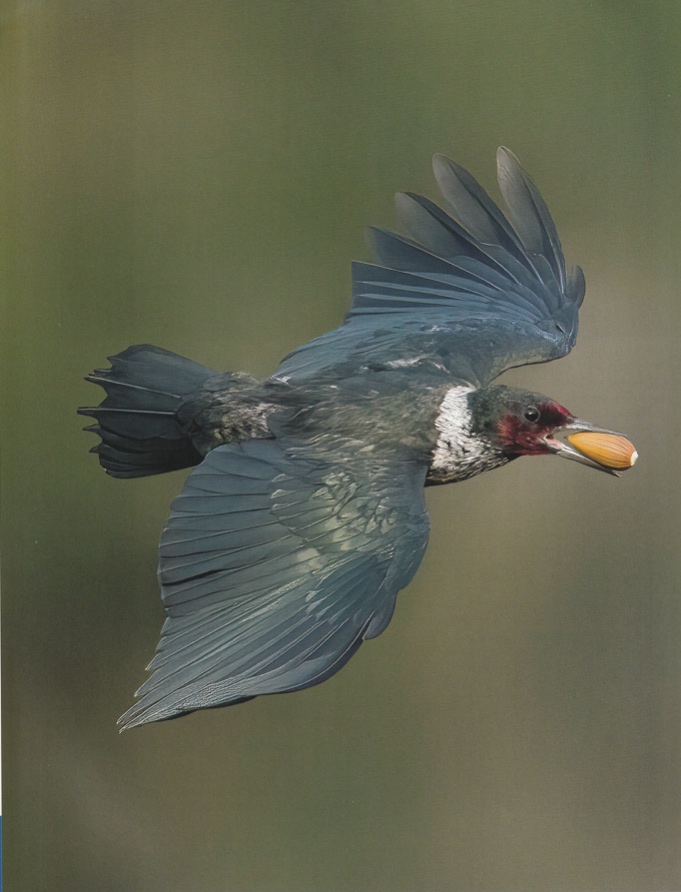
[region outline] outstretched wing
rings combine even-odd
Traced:
[[[122,728],[174,717],[196,709],[224,705],[262,694],[295,690],[319,683],[340,669],[365,639],[377,636],[388,625],[398,591],[410,582],[427,545],[428,523],[423,491],[426,467],[393,458],[367,460],[353,454],[350,445],[336,452],[333,464],[309,454],[309,448],[285,448],[276,440],[250,441],[213,450],[188,479],[161,538],[159,575],[167,617],[150,677],[137,692],[138,702],[121,717]]]
[[[436,154],[433,167],[446,210],[421,196],[410,193],[397,194],[397,209],[407,236],[376,229],[369,233],[377,264],[353,263],[353,304],[344,326],[296,350],[281,365],[276,376],[286,379],[354,367],[382,369],[397,365],[432,365],[480,387],[510,367],[555,359],[567,354],[575,343],[579,310],[584,294],[584,276],[579,268],[567,273],[558,235],[548,210],[533,182],[512,153],[502,147],[497,154],[499,183],[509,212],[507,218],[471,175],[448,158]]]

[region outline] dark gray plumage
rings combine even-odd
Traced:
[[[397,207],[410,238],[379,230],[370,230],[370,240],[379,264],[353,263],[353,304],[344,326],[299,348],[283,361],[276,373],[279,377],[317,376],[334,368],[356,368],[363,363],[376,370],[410,362],[416,365],[434,365],[477,386],[483,386],[510,367],[557,359],[567,354],[576,340],[579,308],[584,296],[584,276],[579,268],[567,275],[558,237],[544,202],[513,154],[502,148],[497,157],[506,198],[514,202],[512,214],[529,241],[525,242],[478,183],[458,165],[442,156],[435,156],[434,170],[450,215],[426,199],[410,194],[398,194]]]
[[[136,345],[111,359],[112,366],[89,377],[108,394],[100,407],[79,410],[94,417],[102,442],[93,449],[112,476],[143,476],[198,464],[175,501],[161,540],[159,576],[167,618],[150,676],[137,693],[140,700],[120,719],[124,728],[275,692],[295,690],[320,682],[338,670],[365,640],[380,634],[391,618],[397,592],[409,583],[425,551],[428,529],[423,485],[464,479],[525,454],[558,454],[600,467],[553,437],[562,428],[595,430],[546,397],[489,384],[506,368],[563,357],[574,344],[584,283],[580,269],[567,274],[555,226],[536,188],[510,151],[498,150],[500,184],[509,209],[507,219],[467,171],[440,155],[433,163],[446,211],[419,195],[399,194],[397,205],[407,236],[372,229],[370,237],[377,263],[353,263],[353,301],[345,325],[293,351],[264,383],[244,374],[219,373],[156,347]]]
[[[394,456],[358,460],[349,444],[339,443],[341,461],[307,456],[304,450],[287,453],[276,440],[254,440],[215,449],[192,475],[173,505],[173,512],[161,539],[159,575],[167,618],[159,651],[149,667],[154,673],[138,692],[139,700],[121,719],[126,726],[258,695],[296,689],[318,683],[337,671],[357,649],[363,639],[379,635],[392,615],[397,592],[412,578],[426,546],[428,523],[423,494],[425,468],[413,462],[400,463]],[[349,462],[342,461],[342,448],[349,448]]]

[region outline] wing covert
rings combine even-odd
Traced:
[[[141,699],[119,720],[124,728],[263,694],[300,689],[320,682],[342,667],[365,639],[379,635],[391,618],[397,592],[410,582],[426,547],[428,527],[423,491],[426,467],[388,459],[363,462],[341,448],[333,464],[302,449],[285,449],[278,440],[257,440],[216,448],[188,478],[181,494],[177,497],[160,545],[159,575],[167,616],[157,653],[149,666],[153,673],[136,694]]]

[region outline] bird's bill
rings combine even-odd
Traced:
[[[629,440],[620,433],[595,426],[588,422],[574,418],[545,438],[545,442],[550,451],[557,455],[616,476],[620,476],[619,472],[632,467],[637,458],[637,452]],[[562,434],[566,435],[566,440],[556,438]]]

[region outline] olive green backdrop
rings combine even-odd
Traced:
[[[171,892],[427,892],[681,889],[679,354],[681,255],[681,5],[677,2],[396,0],[375,2],[39,0],[5,5],[0,13],[0,73],[3,95],[2,539],[4,630],[6,889]],[[156,343],[211,365],[267,375],[291,348],[339,324],[349,303],[349,260],[367,258],[363,226],[395,224],[391,194],[400,188],[435,194],[429,159],[435,150],[453,155],[495,192],[494,151],[502,143],[514,149],[540,185],[558,224],[566,255],[585,269],[588,287],[578,347],[564,362],[516,371],[504,379],[548,393],[585,418],[629,433],[642,457],[622,481],[555,459],[526,459],[472,482],[429,492],[432,541],[416,581],[401,595],[390,630],[362,649],[339,675],[319,687],[117,735],[115,719],[128,706],[156,644],[163,616],[155,581],[156,542],[183,474],[140,481],[112,481],[99,468],[74,408],[100,399],[82,376],[131,343]]]

